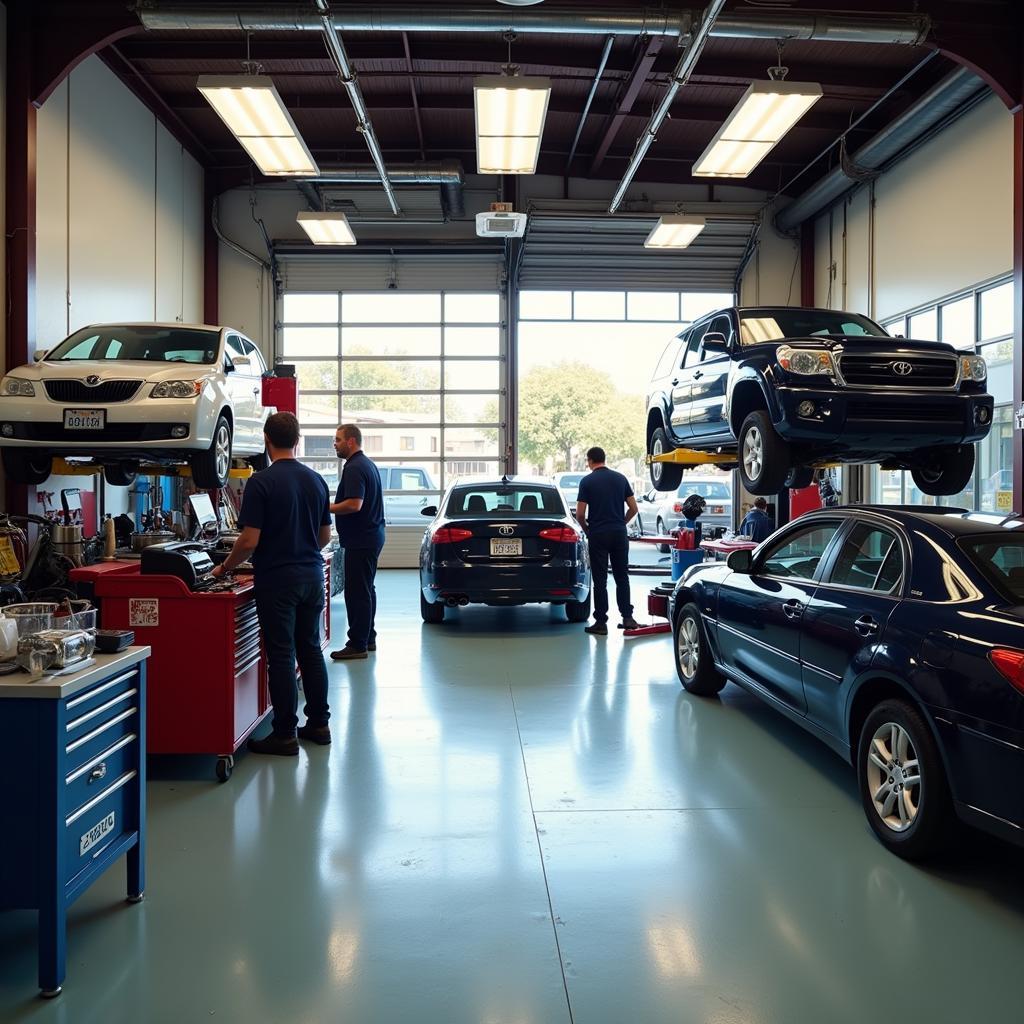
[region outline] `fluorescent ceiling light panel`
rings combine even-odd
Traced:
[[[551,89],[550,79],[538,77],[485,76],[474,79],[474,95],[478,173],[501,174],[533,174],[536,170],[541,140]]]
[[[314,245],[356,245],[356,240],[345,214],[341,212],[324,213],[309,211],[304,211],[297,214],[297,222],[307,234]]]
[[[822,95],[821,86],[815,83],[802,83],[769,80],[753,82],[695,164],[691,173],[696,176],[743,178],[749,175],[771,150]]]
[[[250,155],[263,174],[270,176],[317,176],[319,170],[288,112],[270,77],[245,75],[227,76],[201,75],[196,86],[228,128]]]
[[[669,215],[661,217],[644,242],[645,248],[686,248],[704,229],[706,223],[705,218],[679,215]]]

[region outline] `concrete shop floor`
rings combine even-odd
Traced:
[[[230,783],[214,784],[211,759],[150,759],[148,897],[138,908],[123,905],[124,869],[113,869],[70,912],[68,974],[63,996],[48,1004],[35,998],[36,915],[0,912],[0,1020],[107,1024],[150,1022],[534,1024],[648,1022],[719,1024],[835,1024],[876,1019],[940,1022],[1021,1020],[1019,974],[1024,945],[1024,889],[1020,851],[974,834],[935,867],[915,868],[884,852],[861,815],[852,771],[823,746],[732,685],[719,701],[691,698],[677,685],[668,637],[593,639],[547,608],[459,610],[443,627],[420,626],[414,572],[380,573],[380,649],[369,661],[331,666],[334,746],[304,747],[297,760],[241,755]],[[651,580],[634,580],[638,610]]]

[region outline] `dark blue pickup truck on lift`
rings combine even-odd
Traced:
[[[956,495],[970,482],[974,467],[974,443],[984,438],[991,427],[993,399],[986,391],[986,364],[980,356],[962,353],[947,344],[891,337],[871,319],[850,312],[794,307],[753,307],[722,309],[701,319],[668,345],[654,373],[647,401],[647,454],[658,455],[682,448],[722,455],[722,466],[738,466],[744,488],[754,494],[777,494],[782,488],[809,486],[816,466],[829,463],[877,463],[887,469],[909,469],[918,488],[928,495]],[[652,484],[661,491],[679,487],[685,465],[681,463],[651,462]]]

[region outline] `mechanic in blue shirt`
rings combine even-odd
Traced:
[[[297,756],[299,737],[323,745],[330,743],[327,673],[320,642],[320,629],[325,599],[323,547],[330,542],[329,490],[322,477],[294,457],[300,434],[296,416],[285,411],[270,416],[264,425],[265,444],[272,465],[255,475],[246,483],[239,515],[241,531],[227,559],[211,573],[220,577],[251,556],[254,572],[254,593],[268,668],[269,693],[273,709],[272,733],[264,739],[249,738],[248,749],[256,753]],[[298,728],[296,662],[302,674],[306,724]]]
[[[340,544],[344,551],[344,593],[349,626],[346,645],[340,650],[332,652],[331,658],[336,661],[366,659],[368,651],[376,651],[375,615],[376,611],[375,578],[379,556],[385,540],[385,524],[381,478],[376,465],[362,451],[362,433],[354,424],[344,424],[338,428],[335,438],[335,452],[345,463],[335,500],[329,510],[336,515],[336,525]]]
[[[763,497],[757,497],[754,502],[754,506],[748,513],[741,524],[740,533],[756,543],[760,543],[769,536],[773,528],[773,523],[767,512],[767,500]]]
[[[624,630],[638,627],[633,617],[628,570],[629,544],[626,525],[639,513],[633,491],[626,477],[605,465],[605,451],[598,446],[587,450],[587,463],[591,472],[581,479],[577,502],[577,520],[588,536],[594,598],[594,623],[584,629],[591,635],[607,635],[608,600],[607,579],[609,560],[616,585],[616,598]]]

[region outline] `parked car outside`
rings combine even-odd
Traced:
[[[677,673],[687,691],[702,696],[716,695],[728,680],[739,684],[817,736],[855,766],[864,810],[871,827],[888,850],[912,860],[937,851],[954,817],[1024,845],[1024,627],[1024,519],[924,506],[887,507],[878,505],[816,510],[780,530],[753,551],[734,552],[725,563],[702,564],[685,571],[670,600]]]
[[[422,509],[437,501],[438,488],[428,470],[420,466],[378,465],[384,492],[384,509],[386,526],[422,526]]]
[[[814,467],[823,463],[879,463],[883,469],[909,469],[918,488],[928,495],[957,495],[972,480],[975,442],[985,438],[992,424],[993,398],[984,390],[988,372],[983,357],[962,354],[946,343],[891,338],[882,327],[857,313],[787,306],[722,309],[696,322],[667,347],[655,370],[648,395],[647,449],[650,456],[685,448],[736,457],[723,465],[738,466],[744,487],[753,494],[768,495],[812,484]],[[681,483],[684,464],[651,462],[651,483],[660,490],[672,490]]]
[[[263,426],[271,410],[262,404],[262,376],[268,371],[256,344],[233,329],[218,326],[150,323],[94,325],[80,329],[48,352],[37,353],[35,363],[10,369],[0,382],[0,443],[6,474],[17,483],[38,484],[50,477],[53,458],[59,456],[101,463],[107,483],[123,486],[133,483],[140,463],[190,464],[196,487],[207,489],[225,486],[233,458],[246,457],[257,469],[266,466]]]
[[[695,494],[705,499],[706,507],[699,520],[704,538],[708,539],[718,536],[732,528],[732,494],[731,483],[728,477],[686,477],[674,492],[655,492],[659,499],[656,508],[656,532],[660,535],[668,535],[679,529],[682,523],[682,504],[688,496]]]
[[[589,618],[591,577],[587,543],[582,530],[570,515],[562,494],[552,483],[518,477],[451,485],[438,506],[423,508],[422,514],[434,517],[421,544],[419,570],[421,616],[426,623],[441,623],[447,607],[481,604],[504,606],[540,602],[564,606],[569,622],[582,622]]]
[[[575,471],[571,472],[564,472],[556,474],[552,477],[552,481],[561,493],[569,509],[574,516],[577,502],[580,482],[587,475],[587,471]]]

